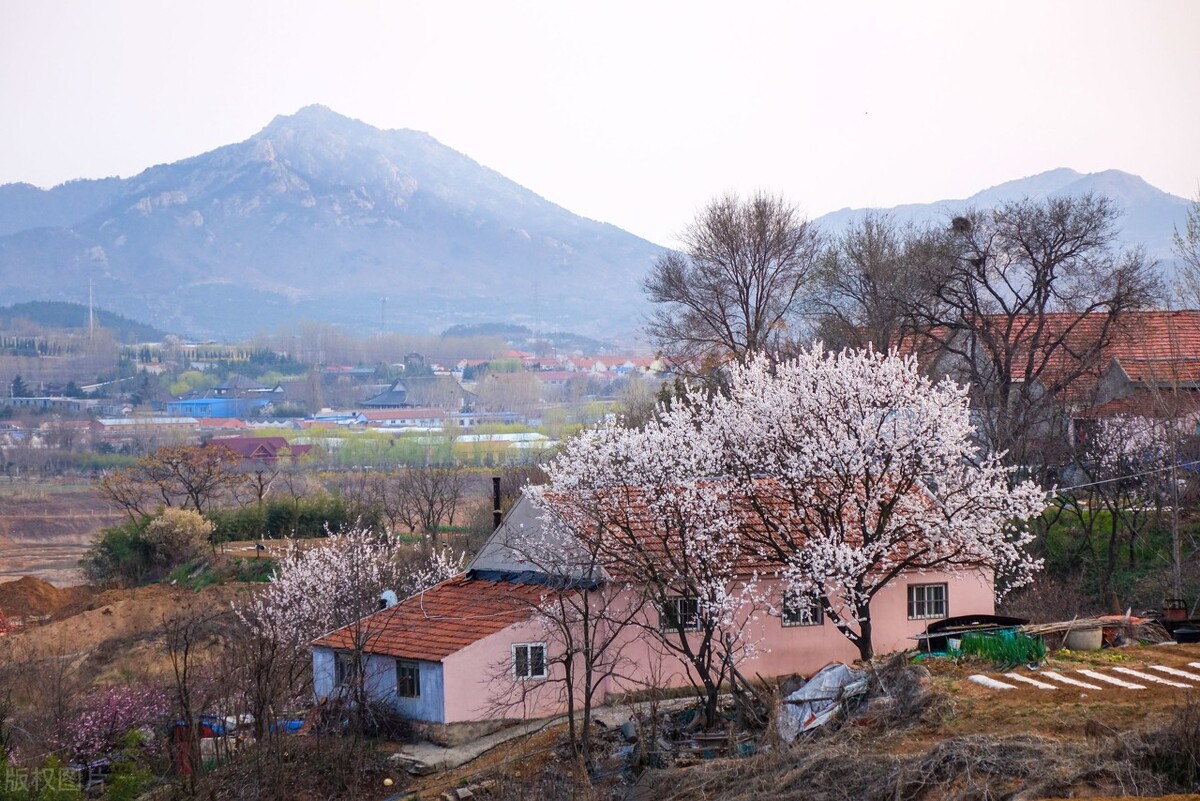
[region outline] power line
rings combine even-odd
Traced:
[[[1156,468],[1136,473],[1122,475],[1106,479],[1065,487],[1055,488],[1054,492],[1058,493],[1111,483],[1178,469],[1200,466],[1200,460]]]

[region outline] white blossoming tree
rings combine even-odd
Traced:
[[[715,723],[719,692],[736,664],[753,651],[754,643],[746,640],[747,623],[759,601],[757,576],[746,570],[746,542],[737,535],[738,521],[729,496],[712,477],[719,465],[717,451],[689,425],[688,411],[682,406],[636,431],[611,421],[564,444],[558,456],[546,467],[551,484],[527,490],[534,502],[568,525],[589,551],[594,547],[599,564],[613,581],[635,587],[660,613],[633,621],[665,650],[678,656],[691,683],[703,698],[708,725]]]
[[[1017,482],[998,454],[983,453],[976,442],[965,388],[948,381],[935,384],[919,372],[915,361],[865,350],[829,353],[818,343],[792,360],[774,366],[761,359],[730,369],[729,393],[699,407],[694,423],[722,454],[722,466],[753,515],[743,534],[764,556],[779,564],[791,598],[818,598],[826,614],[867,660],[873,656],[871,600],[902,574],[934,570],[983,568],[993,570],[1008,589],[1025,584],[1041,565],[1025,551],[1033,536],[1020,523],[1045,509],[1045,493],[1032,482]]]
[[[1134,568],[1137,539],[1151,519],[1160,513],[1165,505],[1174,505],[1172,498],[1179,485],[1172,486],[1178,475],[1168,467],[1179,462],[1185,436],[1177,422],[1165,417],[1120,416],[1095,420],[1086,429],[1086,439],[1077,464],[1090,486],[1086,488],[1094,507],[1106,509],[1109,528],[1105,552],[1101,561],[1100,588],[1103,593],[1110,592],[1112,579],[1119,560],[1122,532],[1124,528],[1129,568]],[[1102,517],[1089,508],[1088,531]]]
[[[548,470],[552,482],[541,497],[580,532],[605,538],[605,564],[660,590],[656,602],[668,609],[674,597],[695,597],[700,630],[688,636],[684,629],[696,627],[690,611],[670,640],[710,693],[731,653],[754,647],[740,637],[746,609],[763,603],[758,574],[747,575],[748,565],[768,567],[782,579],[788,600],[818,599],[825,613],[867,660],[873,656],[871,600],[904,573],[977,568],[994,571],[1009,589],[1027,582],[1040,564],[1024,550],[1033,537],[1020,523],[1045,508],[1044,492],[1031,482],[1016,482],[997,454],[982,453],[975,440],[965,389],[948,381],[936,384],[920,374],[913,360],[866,351],[831,354],[818,344],[787,362],[771,363],[761,358],[728,367],[728,393],[711,397],[700,390],[686,392],[641,431],[608,424],[567,444]]]
[[[368,626],[359,624],[378,608],[380,594],[391,589],[402,600],[461,572],[461,559],[444,549],[425,555],[412,554],[390,537],[361,527],[331,534],[316,547],[302,548],[291,542],[268,586],[235,606],[236,615],[253,635],[247,669],[253,674],[241,683],[255,694],[247,699],[257,720],[269,719],[274,705],[293,700],[299,679],[307,675],[311,662],[310,641],[341,626],[355,624],[354,655],[358,680],[352,689],[361,696],[353,700],[366,704],[362,665],[372,634]]]

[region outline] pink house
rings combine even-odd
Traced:
[[[518,537],[525,542],[545,531],[538,512],[527,499],[520,500],[463,574],[313,642],[314,685],[317,696],[331,695],[349,675],[356,639],[364,656],[364,677],[374,697],[390,702],[413,719],[441,723],[548,716],[565,710],[555,639],[535,613],[538,605],[558,591],[551,586],[562,579],[547,576],[509,544]],[[952,616],[994,613],[992,572],[982,569],[902,574],[875,596],[872,606],[875,651],[881,654],[913,648],[930,622]],[[782,602],[782,585],[770,579],[762,585],[781,614],[747,606],[740,616],[743,639],[755,643],[754,653],[738,666],[743,675],[768,677],[796,673],[810,674],[831,661],[854,661],[859,652],[816,608],[788,609]],[[646,632],[660,624],[660,610],[648,604],[639,610],[641,626],[630,626],[616,638],[624,663],[620,679],[606,679],[599,688],[599,700],[652,686],[687,686],[687,667]],[[571,583],[586,582],[602,599],[608,590],[603,577],[574,575]],[[544,534],[546,551],[572,547],[559,535]],[[688,599],[680,598],[675,614],[686,614]],[[614,588],[610,601],[624,591]]]

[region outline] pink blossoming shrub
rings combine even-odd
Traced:
[[[116,750],[122,740],[131,730],[144,726],[157,727],[168,719],[171,707],[169,695],[161,688],[150,685],[114,685],[96,689],[84,698],[78,713],[65,727],[62,745],[66,746],[75,760],[87,761],[104,756]]]

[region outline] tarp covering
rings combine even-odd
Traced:
[[[840,662],[833,662],[821,669],[800,688],[784,698],[779,710],[776,728],[784,742],[791,742],[801,733],[822,726],[834,717],[843,701],[866,692],[868,684],[866,671],[853,669]]]

